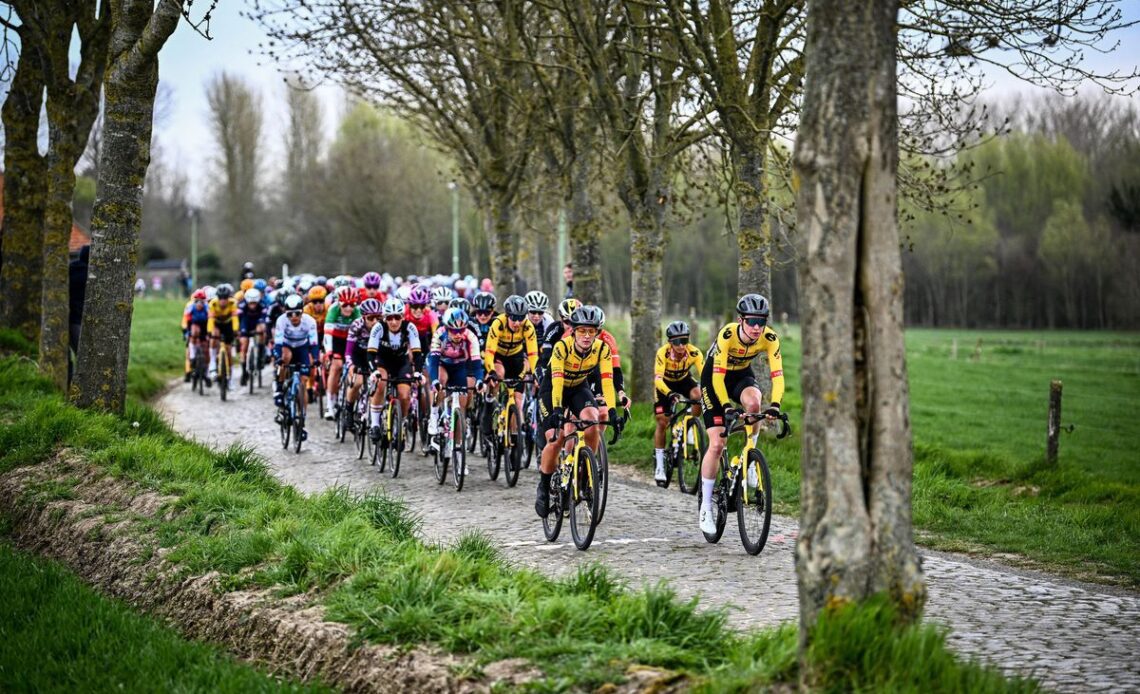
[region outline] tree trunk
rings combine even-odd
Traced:
[[[490,248],[491,274],[500,302],[515,291],[516,263],[515,243],[512,231],[512,223],[513,209],[507,192],[492,191],[489,197],[491,206],[485,219],[487,240]]]
[[[115,0],[111,3],[112,21],[108,71],[105,86],[104,141],[92,225],[92,245],[78,361],[70,396],[77,405],[119,413],[124,412],[135,273],[139,256],[143,185],[150,159],[154,101],[158,80],[158,52],[177,25],[182,12],[182,0],[159,0],[156,7],[150,0]]]
[[[519,232],[517,247],[517,265],[520,278],[527,291],[543,289],[540,262],[540,231],[527,229]]]
[[[600,225],[596,218],[596,212],[590,194],[590,178],[593,161],[593,124],[580,130],[581,135],[579,150],[571,168],[570,180],[571,194],[568,219],[569,237],[574,274],[574,296],[584,303],[597,304],[600,300],[601,274],[600,251]],[[558,268],[558,277],[561,282],[562,268]]]
[[[654,390],[653,371],[656,351],[661,341],[660,321],[663,292],[663,260],[665,245],[664,222],[667,194],[662,186],[664,176],[660,170],[654,170],[653,181],[637,207],[631,211],[631,304],[630,308],[631,354],[629,359],[623,362],[627,391],[632,399],[639,402],[652,402]]]
[[[7,98],[3,104],[2,115],[5,138],[4,165],[4,211],[2,237],[3,266],[0,272],[0,323],[17,330],[35,345],[39,342],[43,228],[46,199],[46,163],[38,148],[38,132],[44,92],[44,76],[38,52],[25,40]]]
[[[754,149],[750,151],[734,150],[733,154],[739,183],[737,197],[740,213],[738,228],[738,295],[756,292],[773,302],[771,279],[773,266],[772,239],[767,197],[768,193],[764,168],[768,144],[767,136],[759,135],[754,140]],[[763,358],[755,360],[751,367],[765,400],[769,399],[771,394],[771,379],[766,353]],[[773,316],[777,315],[774,303],[770,303]]]
[[[814,0],[808,20],[806,89],[795,155],[798,224],[803,246],[799,265],[802,295],[804,388],[801,527],[796,552],[801,618],[801,657],[810,639],[819,611],[886,592],[906,621],[918,618],[925,599],[925,587],[911,529],[912,452],[902,322],[903,285],[897,223],[896,0],[874,0],[860,5],[838,0]],[[865,37],[859,42],[844,40],[849,36]]]

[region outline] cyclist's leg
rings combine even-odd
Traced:
[[[214,330],[209,337],[209,363],[208,367],[210,376],[216,375],[217,367],[217,358],[221,342],[221,335],[216,325]]]
[[[381,418],[381,413],[383,408],[389,372],[384,365],[379,365],[373,373],[373,377],[377,379],[377,386],[373,394],[369,404],[369,423],[374,438],[379,438],[380,434]]]
[[[397,385],[397,396],[399,400],[403,416],[407,417],[410,410],[412,384],[406,383],[402,383]],[[397,378],[410,378],[412,374],[412,364],[406,360],[394,373]]]
[[[672,403],[671,398],[672,390],[668,393],[663,393],[659,390],[655,390],[656,398],[654,409],[655,422],[654,441],[655,473],[655,479],[660,482],[664,482],[666,478],[664,459],[666,443],[666,431],[672,411]]]

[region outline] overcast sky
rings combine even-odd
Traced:
[[[244,3],[239,0],[219,0],[211,30],[214,39],[208,42],[183,23],[173,35],[160,55],[160,78],[171,92],[171,100],[165,120],[156,126],[164,160],[170,165],[188,172],[191,181],[202,180],[197,174],[206,166],[212,147],[206,119],[205,85],[212,75],[225,71],[245,78],[260,89],[266,114],[266,144],[271,150],[268,159],[276,169],[282,147],[283,127],[285,121],[282,75],[274,65],[268,64],[257,53],[258,44],[265,35],[255,23],[239,15]],[[1120,45],[1112,54],[1088,54],[1086,64],[1100,70],[1116,68],[1126,71],[1134,69],[1140,59],[1140,26],[1133,26],[1117,35]],[[335,87],[327,86],[317,90],[325,109],[326,130],[331,137],[341,112],[343,98]],[[1007,75],[994,74],[989,78],[992,94],[1003,94],[1032,89]],[[1130,19],[1140,19],[1140,0],[1127,0],[1122,6]],[[195,195],[201,195],[200,186],[195,185]]]

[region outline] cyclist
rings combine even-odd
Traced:
[[[316,321],[318,328],[318,336],[320,345],[324,343],[324,330],[328,307],[325,303],[328,293],[324,286],[319,284],[312,287],[309,291],[306,297],[307,300],[304,308],[304,312],[312,317]]]
[[[559,321],[550,325],[541,337],[541,349],[538,363],[540,380],[545,379],[549,371],[548,366],[554,345],[564,337],[568,336],[571,330],[570,317],[577,308],[583,304],[576,298],[567,298],[560,303],[558,309]]]
[[[481,352],[485,349],[486,340],[490,330],[491,324],[495,317],[496,296],[488,292],[480,292],[471,300],[474,319],[470,324],[475,331],[479,340]]]
[[[524,298],[526,305],[528,318],[534,326],[537,336],[543,336],[551,325],[555,324],[554,318],[548,313],[549,305],[549,300],[546,294],[540,291],[535,290],[527,293]]]
[[[612,357],[613,382],[619,404],[623,407],[629,405],[624,389],[624,377],[616,338],[608,331],[604,329],[605,319],[604,311],[598,307],[601,318],[600,330],[598,335],[599,339],[606,343],[610,350]],[[602,395],[602,385],[599,371],[595,370],[590,376],[590,383],[593,391],[599,399]],[[606,417],[603,412],[603,419]]]
[[[221,284],[216,289],[216,296],[209,302],[207,328],[211,338],[211,347],[209,367],[209,379],[215,379],[217,371],[216,361],[220,349],[223,345],[228,357],[232,357],[231,348],[239,328],[236,302],[232,299],[234,292],[232,285],[228,284]]]
[[[340,381],[347,343],[348,327],[361,315],[356,306],[357,298],[355,288],[346,284],[340,287],[336,293],[336,302],[327,311],[325,323],[324,350],[329,359],[329,371],[326,384],[326,390],[329,400],[329,406],[324,417],[330,420],[335,419],[337,406]]]
[[[264,341],[268,316],[268,310],[263,302],[261,292],[251,285],[244,293],[243,299],[239,302],[237,311],[239,319],[240,331],[239,346],[240,360],[242,365],[241,386],[247,385],[252,375],[246,371],[246,357],[251,336],[261,345]],[[248,280],[252,284],[252,280]]]
[[[366,272],[362,278],[363,287],[357,292],[361,302],[370,298],[376,300],[382,304],[387,298],[385,294],[381,289],[383,279],[379,273],[373,272]]]
[[[346,356],[349,362],[349,372],[350,384],[347,394],[347,407],[351,411],[357,400],[361,387],[371,370],[368,358],[368,344],[372,330],[382,315],[382,303],[375,299],[369,298],[362,301],[359,306],[360,317],[354,320],[349,327],[346,342]]]
[[[734,403],[740,403],[748,413],[760,412],[762,395],[750,368],[751,363],[762,351],[767,353],[772,383],[770,403],[764,414],[770,418],[780,415],[780,403],[784,390],[784,383],[779,338],[767,324],[771,309],[767,299],[757,294],[746,294],[739,299],[736,308],[739,317],[737,321],[726,325],[719,331],[707,354],[701,373],[700,387],[704,421],[708,432],[709,445],[702,462],[702,504],[700,508],[699,524],[702,532],[715,533],[715,518],[711,510],[713,492],[720,456],[724,448],[724,413]]]
[[[299,295],[289,294],[284,303],[285,314],[280,316],[274,326],[274,356],[278,367],[274,384],[274,402],[279,408],[284,406],[283,385],[290,364],[297,364],[302,377],[307,376],[311,362],[319,356],[315,320],[303,313],[303,300]],[[307,405],[307,389],[301,387],[300,392],[302,413]],[[307,439],[307,433],[303,432],[302,437]]]
[[[430,345],[433,336],[439,325],[438,315],[427,305],[431,302],[431,297],[426,287],[422,285],[416,285],[410,290],[408,299],[406,303],[406,310],[405,319],[411,323],[418,331],[420,344],[425,346]],[[426,355],[421,353],[415,366],[417,371],[423,371],[423,360]]]
[[[450,382],[454,384],[465,384],[470,388],[474,388],[476,381],[483,378],[483,364],[480,358],[478,342],[473,332],[467,329],[468,315],[459,308],[450,308],[444,313],[443,326],[433,335],[428,362],[428,374],[434,393],[428,425],[429,436],[438,433],[438,413],[443,400],[443,388]],[[460,408],[465,410],[467,403],[467,393],[459,397]]]
[[[202,289],[196,289],[184,310],[182,321],[183,337],[187,341],[186,370],[185,379],[188,383],[192,379],[191,365],[196,358],[201,341],[209,334],[208,326],[209,312],[206,302],[206,292]]]
[[[369,360],[373,369],[373,377],[385,381],[389,379],[406,379],[413,375],[414,366],[421,352],[421,345],[418,331],[405,317],[406,308],[403,301],[394,297],[387,300],[382,307],[383,321],[372,328],[367,345]],[[385,387],[378,387],[370,403],[371,438],[376,442],[381,438],[380,415],[384,403]],[[404,416],[409,413],[411,384],[402,383],[397,385],[397,393]]]
[[[454,294],[452,290],[445,286],[439,286],[432,290],[431,295],[432,303],[436,312],[441,316],[444,314],[449,307],[449,302],[454,298]]]
[[[655,479],[659,486],[663,486],[666,480],[664,463],[665,435],[675,398],[684,397],[695,401],[700,399],[700,388],[691,375],[692,366],[700,375],[704,360],[700,350],[690,343],[690,327],[685,321],[673,321],[666,328],[667,343],[658,349],[655,360],[654,376],[656,396],[655,410],[656,426],[654,435],[655,461]],[[693,405],[693,416],[701,416],[700,405]]]
[[[549,511],[549,486],[565,436],[573,431],[569,426],[563,430],[564,409],[581,419],[596,420],[611,420],[616,418],[616,398],[613,381],[612,358],[608,345],[598,337],[603,314],[597,306],[584,305],[577,308],[571,316],[572,333],[554,344],[550,362],[550,377],[543,382],[539,395],[540,437],[547,442],[541,453],[540,476],[536,497],[535,510],[539,516],[545,518]],[[596,369],[600,371],[606,414],[600,413],[593,393],[587,381],[589,374]],[[597,426],[585,430],[585,443],[596,451],[599,445],[599,432]]]
[[[247,260],[242,267],[240,278],[243,281],[247,279],[254,279],[256,276],[253,263]]]
[[[526,318],[526,302],[520,295],[510,295],[504,303],[504,313],[495,318],[490,327],[483,354],[483,360],[487,375],[490,396],[497,394],[496,380],[520,378],[528,373],[533,373],[537,360],[537,338],[534,324]],[[482,429],[485,433],[492,430],[490,418],[492,408],[485,408]],[[523,384],[515,387],[514,399],[521,413],[523,397]]]

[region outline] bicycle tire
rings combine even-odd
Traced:
[[[431,449],[429,454],[434,454],[434,466],[437,483],[441,486],[447,478],[448,460],[443,453],[443,447],[437,435],[434,440],[436,445],[432,447],[425,445],[424,450]]]
[[[427,397],[427,393],[426,386],[421,384],[418,388],[420,392],[419,401],[420,411],[417,416],[419,428],[419,438],[421,442],[421,454],[424,456],[430,455],[428,443],[429,439],[428,430],[428,419],[430,416],[430,409],[428,405],[431,401]]]
[[[564,502],[563,490],[560,484],[560,472],[556,470],[550,480],[548,515],[543,520],[543,527],[545,539],[549,542],[557,541],[562,526]]]
[[[414,410],[414,407],[410,407],[408,415],[404,420],[405,432],[405,451],[410,452],[414,452],[417,442],[418,424],[417,419],[417,415]]]
[[[571,485],[579,490],[576,496],[572,490],[569,497],[571,508],[570,518],[571,532],[576,547],[582,551],[588,549],[594,537],[597,526],[600,521],[601,477],[597,458],[588,446],[583,446],[579,454],[584,456],[584,460],[578,460],[572,475]],[[585,510],[585,515],[579,520],[579,510]],[[584,522],[586,527],[582,527]]]
[[[452,416],[452,467],[453,480],[457,492],[462,491],[465,477],[466,448],[465,435],[465,417],[460,413],[453,411]]]
[[[487,456],[487,469],[490,481],[496,481],[499,474],[506,447],[503,433],[498,430],[498,424],[502,405],[497,405],[492,412],[492,421],[495,425],[492,434],[492,455]]]
[[[247,376],[248,393],[252,395],[254,392],[255,386],[253,376],[253,371],[252,366],[256,359],[256,355],[253,350],[252,345],[248,345],[246,351],[246,358],[243,367],[245,373]]]
[[[354,444],[358,453],[358,460],[362,460],[368,448],[366,439],[370,439],[367,435],[367,431],[363,430],[357,417],[357,406],[351,407],[352,417],[354,422],[353,433]],[[370,460],[375,464],[375,456],[370,454]],[[362,393],[361,397],[364,397]]]
[[[293,397],[293,405],[295,412],[292,417],[293,427],[293,444],[295,453],[300,453],[303,440],[304,420],[303,412],[300,407],[300,396],[298,390],[294,390]]]
[[[508,488],[512,488],[516,486],[519,476],[523,447],[523,440],[524,436],[521,422],[515,422],[519,425],[516,429],[516,433],[512,435],[508,433],[508,438],[513,438],[513,444],[507,452],[505,459],[505,478]],[[517,416],[517,409],[512,408],[511,415]],[[509,433],[511,423],[508,419],[508,431]]]
[[[393,401],[388,406],[394,409],[392,429],[387,437],[387,444],[391,452],[390,469],[390,475],[394,479],[398,476],[399,472],[403,446],[404,427],[403,416],[398,401]]]
[[[600,486],[601,493],[598,511],[598,524],[603,520],[608,501],[608,482],[609,478],[608,449],[603,431],[599,436],[599,448],[596,456],[598,465]]]
[[[714,544],[718,543],[722,536],[726,524],[728,503],[725,497],[723,473],[723,464],[722,470],[713,491],[712,504],[717,513],[716,522],[716,532],[713,534],[706,533],[702,530],[702,534],[708,543]],[[702,504],[703,494],[698,493],[696,496],[699,510]]]
[[[287,411],[282,412],[282,420],[280,424],[283,449],[288,450],[291,437],[292,423],[288,416]]]
[[[708,436],[703,421],[698,417],[692,417],[686,425],[686,438],[691,430],[694,438],[694,445],[688,446],[682,440],[680,448],[682,452],[681,460],[675,462],[677,469],[678,484],[681,492],[685,494],[696,494],[700,487],[700,470],[704,454],[708,446]]]
[[[736,505],[739,531],[742,543],[747,553],[754,556],[763,550],[769,535],[772,511],[772,495],[770,470],[762,453],[756,449],[749,451],[745,468],[739,478],[736,492],[739,496]],[[757,486],[755,490],[744,489],[747,479],[747,471],[755,466],[757,470]],[[746,503],[744,496],[749,496]]]
[[[479,435],[478,419],[479,421],[479,407],[480,397],[475,397],[473,400],[475,404],[469,407],[466,412],[467,430],[467,449],[469,453],[474,453],[478,444]]]
[[[224,348],[219,355],[218,364],[218,382],[220,398],[224,403],[227,399],[227,393],[229,381],[229,372],[227,364],[228,360],[227,352]]]

